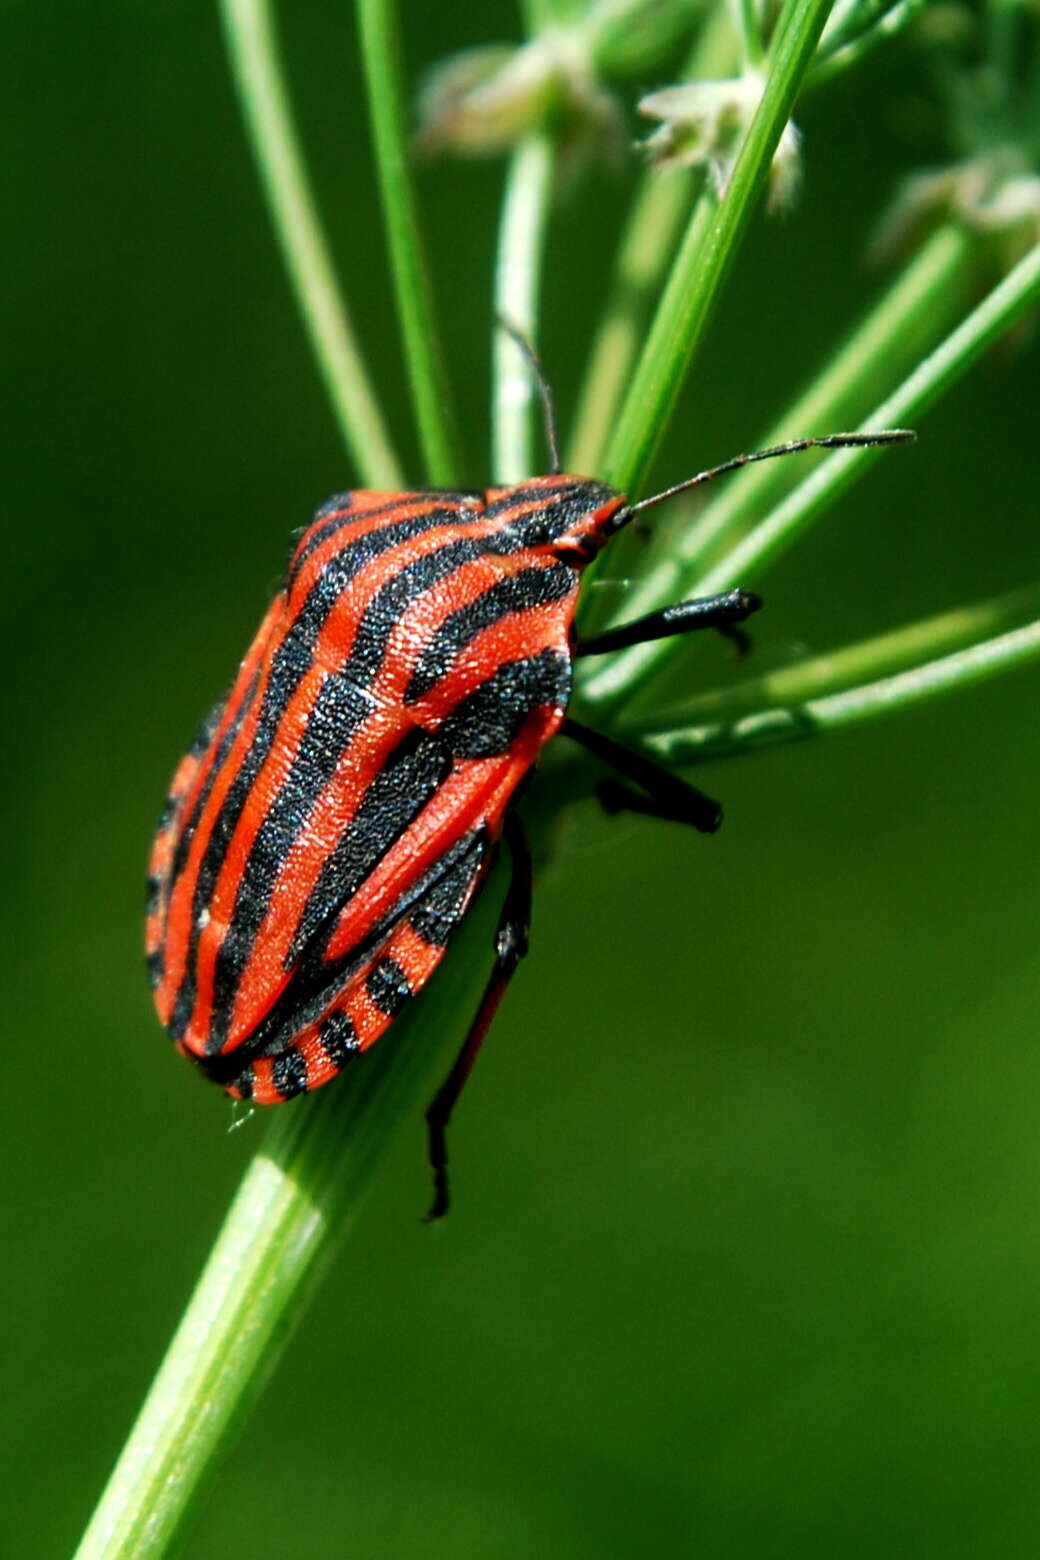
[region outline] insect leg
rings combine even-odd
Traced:
[[[609,812],[629,810],[666,820],[689,824],[701,832],[712,833],[719,827],[722,819],[722,807],[698,789],[653,760],[572,719],[567,716],[560,730],[618,773],[624,781],[633,782],[638,790],[617,780],[604,781],[598,789],[599,797]]]
[[[511,858],[511,877],[499,919],[495,940],[495,963],[468,1034],[451,1069],[427,1110],[428,1154],[434,1177],[434,1198],[427,1216],[427,1223],[439,1219],[447,1213],[450,1201],[447,1167],[446,1131],[454,1108],[470,1073],[510,979],[527,951],[531,907],[532,879],[530,850],[525,831],[517,813],[508,813],[504,831]]]
[[[761,598],[751,592],[735,589],[723,594],[681,602],[586,639],[579,639],[574,652],[575,656],[596,655],[692,631],[711,628],[732,633],[734,625],[743,622],[763,605]]]

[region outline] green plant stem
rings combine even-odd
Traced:
[[[972,237],[960,225],[950,223],[935,231],[849,338],[830,357],[822,372],[755,444],[761,449],[803,436],[835,431],[869,411],[870,398],[908,369],[922,351],[932,347],[955,315],[963,299],[976,249]],[[744,468],[710,500],[697,520],[672,543],[676,581],[731,545],[805,472],[797,462],[773,461]]]
[[[861,425],[866,430],[900,426],[921,416],[1040,296],[1040,244],[1030,251],[982,302],[960,324]],[[782,554],[812,521],[880,453],[876,448],[865,447],[839,451],[822,461],[765,521],[760,524],[697,582],[705,594],[726,589],[739,579],[759,577],[762,569]]]
[[[965,294],[976,246],[961,225],[950,223],[936,230],[807,389],[755,443],[761,449],[811,433],[831,432],[863,415],[875,395],[937,340]],[[651,564],[643,566],[639,583],[625,598],[625,615],[632,618],[688,593],[704,568],[794,486],[803,468],[797,460],[764,462],[744,468],[716,487],[700,515],[681,531],[668,526],[665,543]],[[618,672],[617,664],[602,677],[594,673],[587,686],[594,699]]]
[[[690,200],[691,174],[686,170],[648,169],[642,177],[619,249],[609,296],[581,388],[565,468],[580,473],[599,473],[604,467],[606,451],[626,386],[630,382],[650,303],[667,271]],[[700,38],[678,75],[681,80],[705,80],[729,76],[737,67],[736,37],[745,35],[745,7],[741,4],[737,17],[731,20],[731,8],[719,6],[705,18]],[[950,248],[950,236],[968,248],[963,232],[952,225],[942,230],[914,275],[906,277],[906,291],[920,284],[925,270],[941,271],[938,250]],[[957,291],[934,286],[932,294],[937,320],[945,303],[947,312],[955,306]],[[891,12],[863,39],[864,43],[889,36],[895,25]],[[847,370],[855,370],[850,352],[825,377],[837,386]],[[698,202],[709,209],[695,214],[696,222],[707,221],[716,202],[712,191],[704,189]],[[824,80],[818,58],[807,76],[806,87]],[[909,355],[916,349],[903,332],[895,338]],[[759,442],[763,446],[790,436],[776,431]],[[775,468],[757,467],[756,474],[770,477]],[[842,70],[852,62],[844,52],[839,57]]]
[[[859,37],[848,42],[814,64],[809,83],[813,88],[827,86],[850,70],[859,66],[881,45],[888,42],[911,23],[929,0],[907,0],[904,4],[895,7],[883,18]]]
[[[708,690],[643,720],[625,724],[626,735],[643,736],[682,726],[731,723],[742,716],[774,707],[789,706],[835,693],[846,693],[860,685],[914,669],[927,662],[972,647],[1040,618],[1040,582],[918,621],[889,632],[725,687]]]
[[[608,297],[580,391],[565,463],[568,471],[593,474],[603,469],[608,445],[645,331],[645,322],[672,259],[698,183],[698,176],[685,169],[664,170],[652,168],[643,171],[619,247]],[[699,37],[679,75],[681,80],[710,79],[727,76],[736,67],[737,51],[734,29],[726,7],[718,6],[705,17]],[[697,197],[705,209],[703,220],[707,222],[716,203],[714,192],[704,188]]]
[[[370,487],[391,489],[403,485],[399,465],[376,402],[345,305],[337,286],[327,244],[308,183],[279,65],[277,47],[268,0],[220,0],[225,33],[247,127],[277,235],[311,343],[343,436],[361,480]]]
[[[276,1109],[261,1146],[247,1170],[175,1336],[74,1560],[139,1560],[164,1554],[178,1537],[243,1410],[248,1408],[278,1361],[334,1243],[356,1216],[386,1147],[402,1118],[414,1113],[437,1065],[444,1065],[445,1040],[459,1038],[458,1017],[473,1008],[489,964],[497,888],[494,879],[454,943],[450,962],[424,994],[419,1010],[400,1015],[390,1036],[316,1096]],[[417,1175],[416,1196],[427,1196],[430,1187]],[[421,1154],[421,1130],[416,1120],[416,1153]]]
[[[741,238],[749,222],[769,172],[772,156],[792,111],[800,85],[827,17],[831,0],[786,0],[774,37],[762,99],[739,152],[729,186],[703,236],[694,222],[684,239],[626,399],[604,475],[613,486],[637,496],[677,399],[685,372],[700,342]]]
[[[703,725],[656,731],[645,738],[646,744],[664,763],[676,768],[710,759],[736,756],[769,745],[824,734],[882,715],[896,713],[942,693],[954,691],[1040,658],[1040,621],[1036,621],[936,660],[924,661],[904,671],[821,697],[806,697],[783,707],[773,706],[726,721],[713,721]],[[800,671],[807,689],[825,672],[815,660],[791,671],[788,682],[797,685]],[[844,652],[868,660],[867,645]]]
[[[500,227],[494,290],[495,314],[493,347],[492,470],[495,481],[505,484],[519,482],[536,470],[532,455],[532,407],[536,390],[529,367],[514,340],[497,325],[500,318],[520,328],[531,342],[537,340],[537,313],[544,234],[553,181],[554,155],[549,135],[538,132],[525,137],[513,154],[508,168]]]
[[[567,471],[592,475],[602,469],[617,414],[644,332],[645,319],[690,207],[693,182],[687,169],[650,172],[643,177],[616,261],[615,274],[603,321],[594,343],[582,388],[565,464]],[[695,220],[701,233],[715,206],[714,196],[706,190],[699,197]]]
[[[915,420],[963,375],[973,362],[1040,297],[1040,249],[1037,245],[862,424],[864,428],[881,428]],[[837,452],[820,463],[759,526],[737,543],[718,563],[695,579],[683,576],[683,592],[707,595],[739,583],[751,584],[856,477],[863,474],[878,451],[869,448]],[[625,651],[581,686],[584,701],[598,710],[618,708],[660,671],[677,649],[677,641],[662,641]],[[652,604],[663,604],[674,579],[667,570],[652,581]]]
[[[428,480],[435,486],[457,486],[462,468],[450,388],[435,318],[409,165],[405,104],[401,85],[400,46],[394,0],[358,0],[358,23],[376,155],[401,330]]]

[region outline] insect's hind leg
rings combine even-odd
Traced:
[[[597,792],[607,811],[613,813],[626,810],[691,826],[704,833],[715,833],[722,820],[722,809],[719,803],[647,756],[634,751],[567,716],[560,730],[611,768],[623,779],[602,781]]]
[[[516,813],[506,815],[504,835],[511,857],[511,875],[495,935],[495,962],[475,1016],[455,1062],[427,1110],[428,1152],[434,1179],[434,1198],[426,1218],[429,1223],[445,1216],[450,1204],[446,1135],[451,1116],[475,1062],[501,1000],[518,965],[527,952],[532,898],[532,874],[530,849],[524,828]]]
[[[576,657],[601,654],[660,639],[704,629],[716,629],[735,641],[739,647],[746,648],[747,640],[736,627],[764,605],[760,597],[748,591],[735,589],[723,594],[681,602],[591,637],[578,640],[574,652]]]

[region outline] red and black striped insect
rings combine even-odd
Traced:
[[[330,499],[298,538],[283,581],[226,697],[216,706],[175,775],[151,858],[147,948],[156,1006],[178,1049],[230,1095],[268,1106],[317,1089],[381,1036],[401,1009],[428,981],[505,840],[513,869],[498,925],[492,973],[463,1049],[427,1115],[437,1190],[431,1217],[447,1209],[445,1126],[510,976],[526,950],[531,884],[529,854],[515,802],[545,743],[559,732],[584,746],[619,776],[601,790],[610,810],[629,809],[713,831],[722,817],[718,805],[678,776],[568,717],[573,659],[701,628],[731,629],[762,604],[746,590],[682,603],[586,640],[576,637],[574,619],[582,570],[638,512],[746,463],[812,447],[894,442],[910,436],[899,432],[806,439],[734,459],[638,504],[598,481],[560,473],[550,393],[531,349],[524,344],[545,403],[553,472],[520,484],[477,492],[351,492]]]

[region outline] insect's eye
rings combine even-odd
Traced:
[[[559,562],[575,568],[582,568],[597,555],[599,548],[595,538],[587,536],[558,538],[553,544],[552,552]]]

